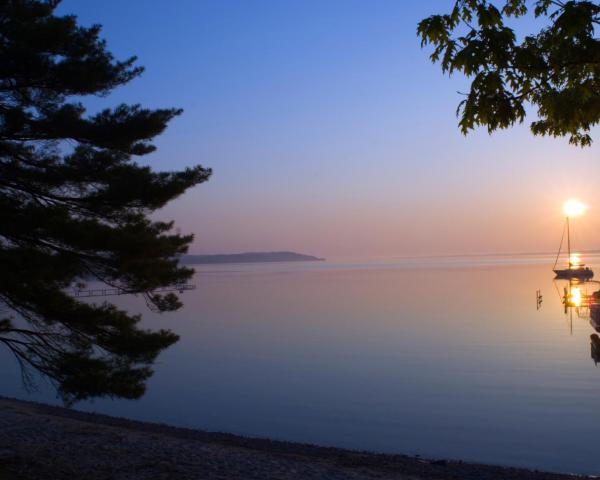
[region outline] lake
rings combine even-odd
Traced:
[[[75,408],[201,429],[359,449],[456,459],[578,473],[600,474],[600,458],[595,447],[600,434],[600,371],[591,355],[590,335],[595,332],[588,308],[571,308],[565,313],[561,298],[568,282],[553,280],[551,257],[540,256],[484,257],[374,260],[368,261],[196,266],[195,290],[183,293],[185,308],[173,314],[158,315],[148,311],[141,299],[134,297],[107,297],[132,311],[145,312],[144,326],[170,328],[182,336],[180,342],[160,356],[146,394],[140,401],[102,400],[77,404]],[[49,387],[42,384],[38,392],[25,393],[15,364],[3,350],[0,357],[5,367],[0,374],[0,395],[58,403]],[[600,289],[600,285],[589,283],[581,287],[587,294]],[[536,290],[544,296],[539,310],[536,304]],[[600,266],[600,256],[590,260]]]

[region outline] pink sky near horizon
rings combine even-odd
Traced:
[[[328,257],[353,257],[444,254],[541,252],[557,250],[563,226],[562,204],[567,198],[577,197],[590,207],[585,215],[573,221],[575,250],[600,248],[600,196],[593,179],[600,175],[599,158],[595,158],[596,146],[584,150],[568,145],[565,140],[532,137],[524,126],[489,136],[483,131],[464,137],[455,131],[442,166],[406,176],[398,165],[383,162],[366,177],[357,174],[354,182],[343,182],[320,191],[321,185],[291,183],[273,191],[256,189],[228,200],[218,193],[219,184],[225,181],[217,176],[167,207],[160,215],[175,220],[182,231],[196,231],[196,240],[190,251],[196,253],[288,250]],[[423,146],[423,157],[439,154],[439,145]],[[203,205],[197,211],[193,205]]]

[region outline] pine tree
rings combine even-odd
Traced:
[[[450,14],[431,16],[420,22],[417,31],[423,45],[431,44],[435,47],[431,56],[432,62],[440,62],[444,72],[459,72],[473,78],[469,92],[459,106],[460,128],[464,134],[478,126],[485,126],[490,133],[525,121],[527,103],[537,109],[537,119],[531,123],[531,130],[534,135],[566,136],[573,145],[588,146],[592,143],[591,129],[600,122],[600,39],[596,36],[600,24],[600,3],[592,1],[535,0],[532,7],[527,0],[505,0],[496,3],[485,0],[457,0]],[[506,22],[527,15],[546,21],[540,31],[520,37]]]
[[[197,166],[180,171],[158,172],[136,163],[136,158],[153,152],[152,139],[164,131],[169,121],[182,112],[178,109],[149,109],[125,104],[89,115],[81,102],[89,95],[104,96],[139,76],[144,70],[136,65],[136,57],[121,61],[115,60],[100,37],[100,26],[81,27],[74,16],[56,16],[57,0],[0,0],[0,342],[14,354],[26,379],[33,381],[37,372],[51,380],[66,403],[98,396],[141,397],[156,356],[179,339],[170,330],[150,331],[139,327],[140,317],[121,310],[109,303],[85,303],[69,294],[73,286],[92,279],[144,296],[148,304],[159,312],[174,311],[182,305],[176,294],[153,294],[157,288],[187,281],[194,270],[178,266],[178,257],[186,252],[193,236],[173,233],[173,223],[150,220],[149,214],[210,176],[210,170]]]

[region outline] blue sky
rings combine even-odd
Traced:
[[[482,130],[463,138],[458,130],[455,109],[469,82],[459,77],[450,79],[428,60],[428,50],[421,50],[415,31],[419,19],[452,9],[452,0],[418,1],[270,1],[64,0],[58,12],[76,14],[84,25],[101,24],[109,47],[118,59],[136,55],[146,70],[143,76],[105,98],[91,100],[90,109],[126,102],[155,107],[183,107],[184,112],[157,141],[158,151],[143,160],[158,169],[176,169],[197,163],[214,168],[213,178],[166,207],[158,216],[174,220],[183,231],[196,233],[192,252],[201,253],[288,249],[331,257],[527,251],[554,249],[560,233],[560,205],[567,196],[579,196],[592,206],[589,217],[579,228],[581,249],[600,245],[600,215],[594,214],[594,205],[600,206],[600,193],[590,179],[600,174],[598,145],[582,150],[569,146],[565,140],[533,138],[526,125],[490,136]]]

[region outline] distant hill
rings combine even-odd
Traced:
[[[293,262],[316,261],[323,261],[326,259],[292,252],[282,251],[284,252],[251,252],[232,254],[202,255],[184,255],[181,260],[183,264],[215,264],[238,263],[256,263],[279,262]]]

